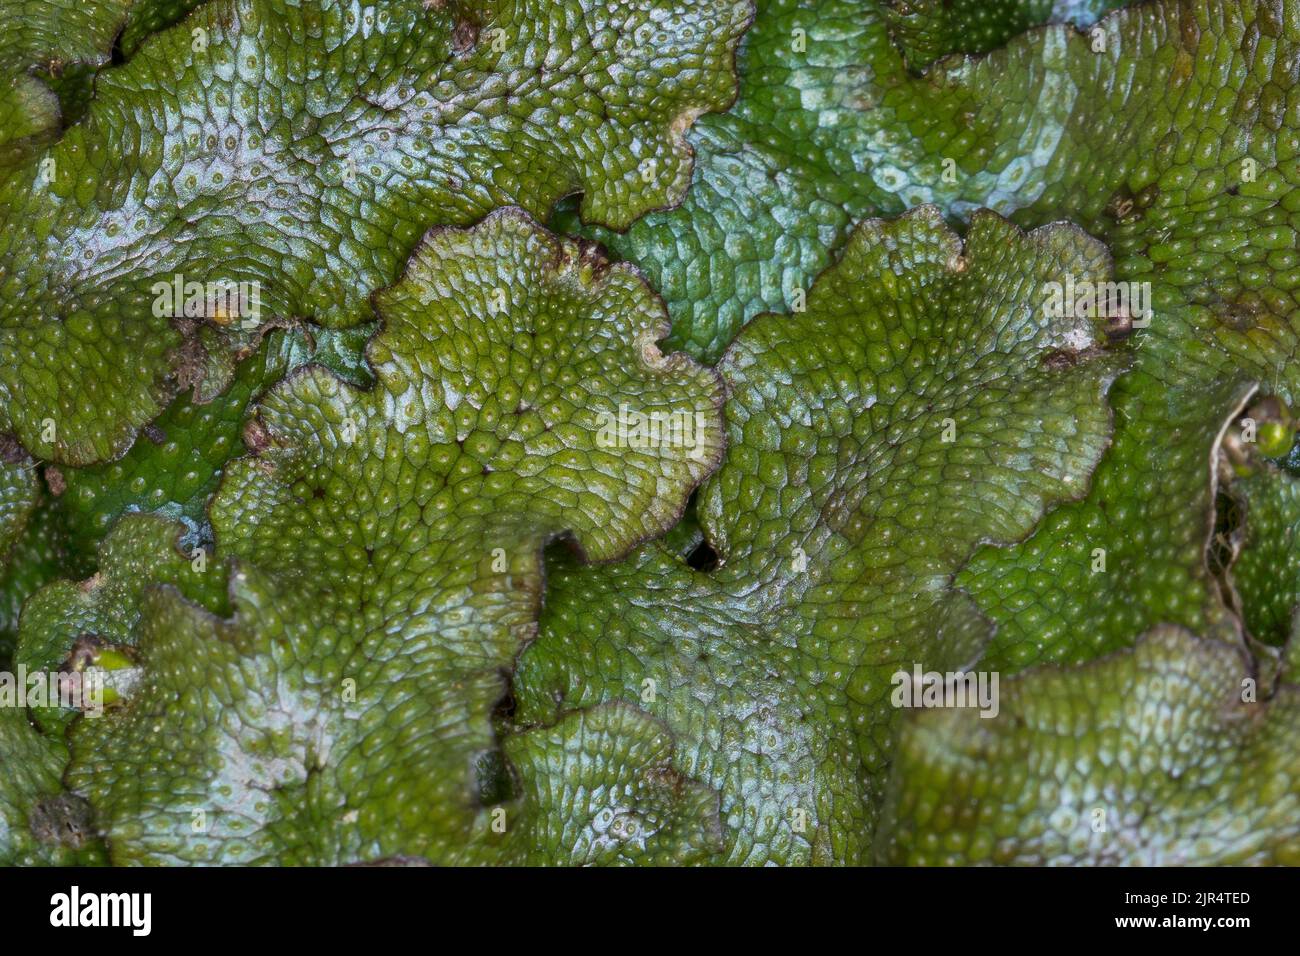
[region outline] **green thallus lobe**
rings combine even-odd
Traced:
[[[73,729],[73,794],[59,792],[64,745],[24,723],[4,727],[2,758],[47,768],[0,787],[0,857],[28,860],[97,859],[86,825],[92,809],[116,861],[765,862],[1289,862],[1295,855],[1292,609],[1299,597],[1289,476],[1269,464],[1292,440],[1297,126],[1286,94],[1300,33],[1294,3],[1167,0],[1134,5],[1082,35],[1065,26],[1019,32],[1047,18],[1088,24],[1113,4],[762,1],[740,54],[741,98],[727,114],[690,121],[727,104],[743,4],[441,4],[351,8],[263,1],[213,4],[101,75],[91,112],[52,148],[40,82],[0,105],[8,216],[35,225],[0,238],[0,284],[60,324],[0,316],[15,358],[4,414],[26,448],[64,464],[45,473],[16,447],[2,520],[14,607],[54,569],[31,561],[49,526],[83,555],[110,529],[92,579],[53,584],[26,602],[17,655],[52,667],[90,646],[142,676],[119,709]],[[401,283],[375,301],[389,324],[368,350],[379,382],[367,393],[305,364],[312,356],[362,385],[361,333],[337,347],[300,325],[252,341],[217,323],[159,323],[144,294],[160,274],[257,280],[267,288],[271,324],[299,317],[353,329],[429,224],[467,225],[510,201],[539,216],[576,188],[586,217],[629,231],[599,233],[665,292],[678,343],[720,363],[718,379],[655,346],[664,316],[636,277],[510,213],[426,240]],[[965,667],[982,654],[982,669],[1104,661],[1010,680],[999,722],[957,712],[899,719],[885,701],[892,671]],[[1152,322],[1117,347],[1095,323],[1040,324],[1043,286],[1091,278],[1151,286]],[[717,414],[725,385],[729,454],[699,495],[698,517],[613,565],[554,559],[543,611],[539,547],[559,535],[602,561],[668,529],[722,450]],[[643,442],[637,419],[702,422],[702,459],[663,430]],[[555,25],[566,63],[507,41]],[[260,93],[276,75],[302,76],[310,97],[278,100]],[[1061,225],[1024,234],[976,207],[992,206],[1027,227],[1070,218],[1108,244]],[[195,167],[232,138],[261,162]],[[607,63],[601,26],[627,15],[626,45]],[[514,713],[492,716],[506,671],[516,668]],[[1008,786],[1000,819],[987,818],[989,775]],[[941,205],[886,223],[852,224],[928,200]],[[420,84],[458,92],[421,117]],[[135,429],[197,381],[121,459]],[[1146,772],[1153,759],[1178,761],[1177,784]],[[708,546],[720,567],[696,571],[685,555]],[[179,97],[157,112],[153,73]],[[195,569],[191,546],[216,543],[211,563]],[[90,403],[78,412],[61,382],[77,383]],[[964,249],[939,216],[969,223]],[[1237,657],[1244,638],[1258,655],[1258,674]],[[240,430],[254,455],[230,464]],[[90,169],[113,143],[123,163]],[[71,715],[32,714],[50,731]]]

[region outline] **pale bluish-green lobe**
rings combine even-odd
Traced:
[[[233,616],[221,620],[164,587],[145,590],[138,629],[142,683],[128,701],[104,718],[77,723],[70,782],[92,802],[116,862],[356,862],[397,857],[466,862],[495,851],[487,804],[499,759],[491,712],[506,693],[505,674],[534,629],[542,590],[541,550],[560,536],[594,560],[612,560],[675,523],[694,487],[714,468],[722,452],[722,382],[681,354],[664,356],[655,345],[668,331],[663,305],[633,270],[594,258],[586,247],[550,236],[519,210],[503,210],[471,230],[436,229],[422,242],[400,283],[375,297],[384,328],[367,349],[378,384],[364,391],[315,366],[300,370],[264,397],[245,436],[254,453],[229,465],[210,510],[219,556],[238,560],[230,582]],[[649,848],[695,846],[700,828],[696,796],[678,811],[666,793],[641,796],[673,833]],[[654,438],[616,426],[635,415],[683,424]],[[652,759],[633,739],[607,755],[610,761]],[[193,810],[203,810],[206,830],[194,837]],[[557,860],[582,850],[556,847]]]
[[[985,205],[1030,226],[1069,217],[1103,238],[1128,236],[1164,250],[1177,226],[1188,234],[1187,252],[1198,252],[1194,229],[1209,224],[1194,213],[1213,209],[1216,223],[1243,219],[1271,229],[1269,236],[1239,243],[1234,229],[1187,266],[1195,276],[1217,261],[1245,257],[1289,275],[1296,265],[1267,252],[1282,250],[1276,230],[1287,218],[1276,206],[1293,182],[1294,133],[1287,119],[1288,72],[1297,14],[1291,1],[1162,0],[1120,10],[1099,23],[1102,40],[1063,24],[1031,30],[983,57],[951,58],[919,77],[909,74],[887,28],[886,4],[872,0],[763,0],[741,51],[741,95],[730,112],[702,119],[689,134],[698,155],[693,189],[680,209],[649,216],[621,236],[601,231],[599,238],[646,270],[664,293],[674,320],[674,341],[705,358],[718,355],[745,320],[767,309],[782,309],[825,265],[853,221],[931,201],[960,220]],[[1229,176],[1247,156],[1257,161],[1253,183]]]
[[[1023,36],[995,63],[953,61],[942,75],[912,77],[890,28],[893,12],[884,0],[759,0],[754,25],[746,35],[739,60],[741,83],[737,104],[725,114],[701,118],[688,136],[698,156],[692,188],[681,208],[645,217],[624,234],[598,229],[584,230],[645,270],[667,301],[674,326],[671,342],[707,360],[718,357],[744,322],[765,310],[786,311],[795,295],[829,264],[852,225],[869,215],[895,214],[923,203],[937,203],[950,216],[963,219],[982,206],[1008,214],[1040,197],[1048,178],[1060,179],[1062,163],[1078,160],[1062,150],[1064,125],[1073,118],[1081,90],[1069,74],[1072,27],[1061,26]],[[1004,40],[1016,30],[1008,16],[1039,23],[1052,14],[1018,2],[991,16]],[[949,15],[961,23],[972,14],[967,3],[949,11],[914,14],[932,25]],[[994,42],[959,27],[972,52],[981,52]],[[1085,187],[1083,171],[1070,168],[1071,185]],[[1092,111],[1076,120],[1085,129],[1100,117]],[[561,229],[581,228],[573,217],[561,217]],[[1102,96],[1093,109],[1111,110],[1110,99]],[[1061,18],[1086,19],[1082,12],[1071,9]]]
[[[1044,667],[1003,682],[998,715],[987,719],[971,708],[916,712],[905,721],[877,847],[877,860],[891,864],[1140,865],[1300,864],[1300,753],[1294,744],[1300,729],[1300,688],[1283,684],[1265,700],[1241,651],[1224,642],[1202,639],[1176,627],[1163,627],[1146,634],[1131,648],[1073,670]]]
[[[334,327],[366,320],[370,292],[393,281],[422,233],[431,225],[466,225],[509,203],[543,217],[562,196],[581,191],[583,216],[619,229],[647,211],[679,202],[689,182],[692,157],[684,132],[700,113],[726,108],[735,94],[734,49],[751,15],[748,0],[494,0],[428,6],[415,0],[360,5],[322,0],[222,0],[206,4],[177,26],[158,34],[121,68],[100,71],[90,111],[53,148],[10,172],[0,185],[0,423],[39,457],[80,464],[115,457],[183,384],[202,325],[263,325],[271,316],[306,318]],[[208,304],[208,296],[167,296],[178,276],[185,284],[254,283],[237,310]]]
[[[763,316],[744,330],[719,366],[729,388],[727,458],[698,497],[702,535],[717,554],[716,570],[698,570],[686,560],[701,540],[686,532],[609,567],[583,568],[564,558],[551,564],[540,636],[524,653],[515,679],[516,720],[549,722],[565,711],[620,700],[639,703],[674,734],[678,769],[721,792],[726,847],[715,863],[864,861],[891,747],[890,674],[915,662],[951,669],[976,659],[989,629],[963,596],[949,587],[952,576],[979,543],[1023,538],[1050,504],[1082,495],[1111,434],[1106,393],[1121,364],[1095,345],[1098,332],[1089,320],[1049,320],[1040,306],[1040,284],[1063,271],[1103,277],[1108,264],[1104,249],[1072,226],[1049,227],[1027,236],[991,212],[976,216],[965,247],[931,206],[892,221],[870,221],[854,233],[840,263],[817,280],[802,313]]]

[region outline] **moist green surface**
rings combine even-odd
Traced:
[[[23,0],[0,11],[0,662],[41,671],[82,668],[112,680],[117,695],[100,716],[47,705],[0,708],[0,861],[25,863],[948,864],[1300,863],[1295,613],[1300,596],[1291,406],[1299,405],[1300,4],[1292,0],[997,0],[460,0],[347,4],[324,0],[92,3]],[[1000,677],[996,709],[900,707],[895,676],[916,669]],[[256,282],[257,314],[159,309],[156,284]],[[1138,289],[1151,312],[1047,312],[1046,289],[1069,281]]]

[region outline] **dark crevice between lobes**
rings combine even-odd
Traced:
[[[501,675],[504,687],[503,693],[493,709],[491,720],[496,740],[489,749],[479,752],[474,758],[473,766],[476,792],[479,804],[484,807],[492,807],[512,802],[521,796],[522,790],[515,770],[507,758],[501,745],[507,729],[512,727],[517,703],[513,687],[513,672],[503,671]]]
[[[719,557],[713,546],[706,540],[702,540],[690,553],[687,558],[687,564],[697,571],[710,572],[716,569],[719,565]]]

